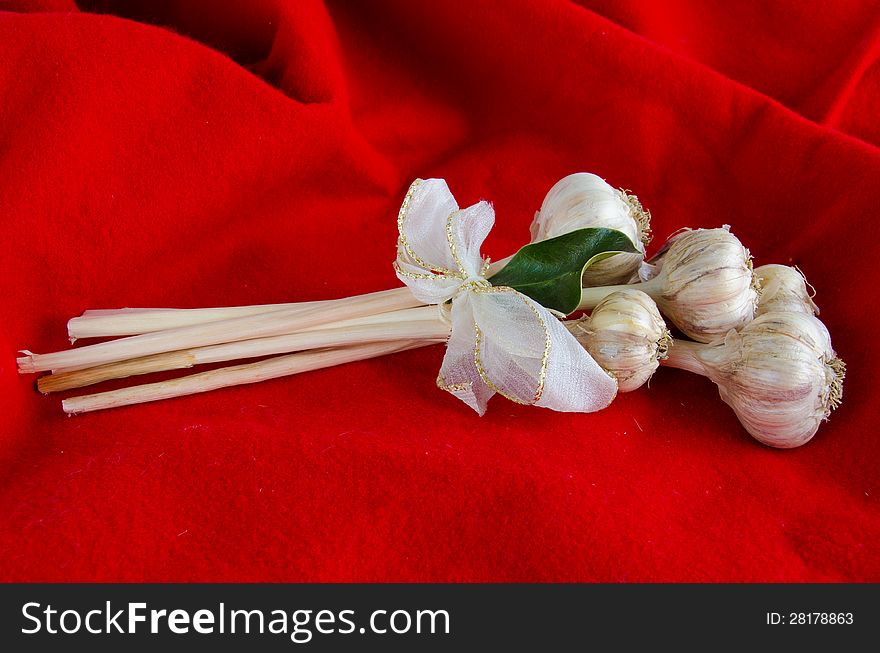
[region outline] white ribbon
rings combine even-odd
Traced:
[[[509,287],[493,286],[484,278],[489,263],[480,256],[480,247],[494,224],[494,210],[485,200],[461,211],[443,179],[415,180],[407,193],[398,216],[399,239],[395,271],[417,299],[427,304],[443,304],[451,299],[451,333],[437,382],[438,386],[465,402],[481,415],[485,413],[488,401],[496,392],[515,402],[569,412],[592,412],[606,407],[616,395],[617,383],[594,360],[560,322],[544,307]]]

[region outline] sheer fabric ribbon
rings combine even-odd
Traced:
[[[480,256],[480,247],[494,224],[494,209],[485,200],[461,211],[443,179],[415,180],[407,193],[398,216],[399,234],[395,269],[400,280],[409,287],[415,297],[427,304],[442,304],[451,300],[451,333],[437,382],[438,386],[462,400],[481,415],[485,413],[488,400],[497,393],[515,402],[569,412],[592,412],[606,407],[616,395],[617,382],[603,370],[559,321],[544,307],[512,288],[491,285],[484,275],[489,263]]]

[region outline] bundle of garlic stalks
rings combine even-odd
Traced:
[[[836,354],[800,271],[780,264],[753,268],[749,252],[728,229],[684,229],[674,234],[648,263],[644,251],[650,239],[649,215],[636,198],[589,173],[576,173],[561,180],[549,191],[532,225],[532,242],[513,256],[491,265],[478,251],[495,218],[486,201],[460,210],[443,180],[416,180],[399,209],[396,272],[405,287],[329,301],[200,309],[137,309],[91,310],[67,323],[71,340],[108,336],[117,339],[43,355],[24,351],[18,362],[21,373],[52,372],[37,381],[43,393],[81,388],[111,380],[223,362],[259,359],[167,380],[68,398],[61,403],[65,412],[73,414],[170,398],[265,380],[438,343],[448,346],[436,383],[482,414],[490,397],[497,393],[513,401],[564,411],[590,412],[606,407],[618,393],[641,388],[662,364],[709,377],[751,436],[772,447],[792,448],[807,442],[842,399],[843,363]],[[664,315],[683,337],[673,339]]]

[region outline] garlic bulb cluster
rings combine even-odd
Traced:
[[[756,316],[771,312],[795,312],[810,315],[819,315],[819,310],[808,291],[806,277],[797,269],[789,266],[774,264],[768,264],[756,268],[754,272],[761,285],[761,291],[757,306]]]
[[[671,336],[653,300],[643,292],[633,289],[625,289],[610,294],[598,304],[589,317],[568,323],[569,329],[600,366],[617,379],[619,392],[628,392],[638,388],[648,381],[659,365],[659,360],[666,356]]]
[[[621,252],[594,264],[583,273],[583,285],[589,287],[626,283],[638,269],[644,258],[645,246],[650,240],[650,214],[642,208],[637,197],[614,188],[598,176],[590,173],[575,173],[565,177],[555,184],[545,196],[540,210],[536,214],[531,227],[532,242],[548,239],[583,228],[598,227],[613,229],[623,232],[639,248],[640,254]]]
[[[754,318],[759,286],[754,276],[749,252],[727,228],[684,230],[668,242],[655,274],[650,280],[628,286],[642,290],[653,298],[664,315],[672,321],[684,334],[699,342],[711,342],[732,329],[738,329]],[[622,286],[601,288],[587,288],[583,290],[580,308],[588,309],[596,305],[610,292],[617,290]]]
[[[732,407],[741,423],[754,438],[767,445],[780,448],[794,448],[811,440],[820,425],[842,401],[845,366],[832,349],[830,336],[823,323],[813,316],[800,312],[768,312],[758,317],[737,332],[732,330],[726,337],[711,345],[675,341],[664,364],[705,375],[718,385],[721,398]]]
[[[593,309],[590,316],[565,324],[590,354],[617,381],[621,393],[637,389],[653,375],[660,362],[708,376],[718,385],[721,398],[732,407],[747,431],[760,442],[777,448],[797,447],[812,438],[822,421],[841,403],[845,367],[832,348],[828,331],[815,316],[819,311],[811,297],[809,284],[798,269],[782,265],[766,265],[753,270],[750,253],[727,227],[712,229],[683,229],[673,234],[649,262],[643,261],[649,218],[635,198],[615,189],[595,175],[580,173],[563,178],[549,191],[532,225],[533,242],[586,227],[605,227],[620,230],[639,246],[640,254],[617,254],[590,267],[583,276],[581,309]],[[660,313],[691,340],[673,340]]]

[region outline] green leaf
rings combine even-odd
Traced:
[[[560,236],[528,245],[520,249],[507,265],[489,280],[495,286],[508,286],[526,295],[546,308],[557,311],[566,315],[576,310],[581,298],[581,278],[584,271],[593,263],[621,252],[638,253],[639,251],[632,242],[623,232],[604,228],[586,228],[573,231]]]

